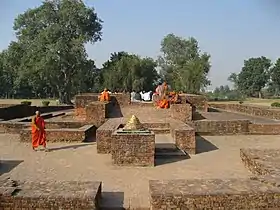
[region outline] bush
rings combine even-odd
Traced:
[[[50,102],[51,101],[42,101],[42,105],[45,106],[49,106]]]
[[[272,104],[271,102],[271,107],[280,107],[280,103],[278,102],[273,102]]]
[[[244,102],[243,101],[239,101],[239,104],[243,104]]]
[[[25,105],[29,105],[29,106],[33,103],[30,101],[22,101],[21,104]]]

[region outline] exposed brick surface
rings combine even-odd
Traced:
[[[46,134],[47,142],[82,142],[86,140],[89,136],[87,135],[93,135],[94,131],[95,131],[96,127],[92,125],[87,125],[80,128],[75,128],[77,129],[72,128],[56,129],[46,129]],[[31,142],[31,129],[22,129],[20,132],[20,141],[23,142]]]
[[[153,132],[149,133],[131,133],[121,134],[116,131],[112,134],[112,155],[113,163],[117,165],[134,166],[154,166],[155,143],[155,135]]]
[[[267,118],[280,120],[280,109],[275,108],[275,109],[267,107],[255,106],[251,105],[237,104],[222,104],[212,103],[208,105],[214,108],[226,110],[234,112],[239,112],[254,116],[266,117]]]
[[[204,111],[207,111],[208,109],[207,98],[203,95],[186,94],[180,94],[183,103],[189,103],[195,107]]]
[[[156,210],[179,209],[209,209],[213,210],[228,209],[244,210],[253,209],[280,209],[280,188],[264,184],[256,180],[244,179],[213,179],[209,180],[199,179],[195,180],[181,180],[159,181],[150,181],[151,209]]]
[[[101,182],[77,182],[73,181],[65,182],[60,182],[56,181],[50,182],[18,182],[7,179],[0,181],[0,209],[45,209],[43,210],[52,209],[56,210],[61,209],[65,210],[76,209],[81,209],[86,210],[99,209],[99,206],[101,198]]]
[[[192,114],[193,116],[192,108],[190,104],[172,104],[170,108],[171,110],[171,114],[172,118],[185,122],[193,120],[192,119]]]
[[[45,124],[46,122],[46,127],[47,129],[51,129],[68,128],[79,128],[87,124],[86,122],[72,121],[47,121],[46,119]]]
[[[9,133],[18,134],[21,129],[27,128],[27,127],[31,125],[29,123],[21,122],[13,122],[7,121],[4,121],[0,122],[0,132],[7,133]]]
[[[263,135],[280,135],[280,124],[255,124],[251,123],[250,125],[249,123],[249,132],[250,134]]]
[[[199,120],[194,122],[194,125],[197,133],[205,135],[227,135],[244,134],[248,134],[250,121],[248,120],[227,120]]]
[[[89,103],[91,104],[86,105],[86,121],[89,123],[93,124],[97,127],[101,126],[105,121],[106,117],[108,114],[109,104],[111,103],[107,102],[101,102],[98,101],[94,102]]]
[[[195,129],[188,125],[183,123],[184,122],[172,120],[170,123],[170,128],[171,134],[173,138],[175,141],[176,146],[182,150],[190,154],[195,154],[196,152],[196,144],[195,133]]]
[[[103,154],[107,154],[111,153],[111,144],[112,134],[118,127],[122,122],[120,119],[114,118],[116,119],[110,119],[108,120],[96,130],[96,136],[97,148],[97,152]]]

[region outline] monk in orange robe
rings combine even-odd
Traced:
[[[45,127],[45,123],[44,119],[40,116],[40,112],[38,111],[36,111],[36,115],[33,119],[32,117],[32,123],[31,127],[32,133],[32,147],[34,151],[41,145],[44,147],[45,151],[48,151],[46,147],[46,136]]]
[[[103,92],[101,94],[99,98],[99,101],[103,101],[102,102],[106,101],[110,101],[110,95],[107,89],[105,88]]]
[[[166,98],[165,96],[163,99],[158,102],[158,108],[166,109],[169,108],[169,102]]]

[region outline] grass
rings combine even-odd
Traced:
[[[249,104],[261,106],[271,106],[271,103],[275,102],[279,102],[280,104],[280,99],[267,99],[251,98],[246,98],[248,99],[244,100],[244,104]],[[232,104],[237,104],[240,102],[236,101],[215,101],[210,103],[218,103],[225,104],[223,103]]]
[[[38,106],[42,106],[42,101],[50,101],[49,107],[50,106],[54,106],[58,105],[56,99],[0,99],[0,104],[19,104],[23,101],[30,101],[33,103],[30,105]]]

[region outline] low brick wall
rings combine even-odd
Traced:
[[[114,118],[116,119],[110,119],[108,120],[96,130],[96,136],[97,148],[97,152],[101,154],[107,154],[111,153],[111,145],[112,135],[113,133],[118,127],[122,122],[120,119]]]
[[[192,106],[189,104],[172,104],[170,108],[171,110],[171,117],[177,120],[179,120],[183,122],[191,121],[192,120],[193,112]]]
[[[267,185],[256,180],[244,179],[209,179],[211,180],[203,179],[194,179],[192,180],[180,180],[158,181],[150,181],[149,185],[150,191],[150,197],[151,209],[156,210],[181,209],[209,209],[213,210],[228,209],[269,209],[280,209],[280,188],[269,185]]]
[[[48,129],[53,129],[70,128],[78,128],[82,127],[87,124],[87,122],[71,121],[51,121],[45,120],[47,130]]]
[[[78,182],[74,181],[62,182],[18,182],[7,179],[0,181],[0,209],[68,209],[75,209],[92,210],[100,208],[101,194],[101,182]]]
[[[280,135],[280,124],[256,124],[251,123],[250,125],[249,123],[249,132],[250,134],[263,135]]]
[[[180,94],[181,99],[182,97],[182,102],[185,103],[190,103],[190,104],[198,109],[202,110],[207,112],[208,108],[207,98],[203,95],[187,94]]]
[[[0,124],[0,133],[5,133],[18,134],[22,128],[23,129],[30,127],[30,123],[20,122],[13,122],[5,121],[1,121]]]
[[[154,166],[155,144],[155,135],[153,132],[147,133],[142,133],[134,134],[136,133],[126,134],[121,134],[116,131],[112,134],[112,160],[115,165],[136,166]]]
[[[91,125],[86,125],[82,127],[74,129],[74,128],[53,129],[46,129],[46,134],[47,142],[82,142],[91,137],[91,135],[94,135],[96,128],[95,126]],[[32,137],[31,133],[31,129],[22,129],[20,132],[20,141],[23,142],[31,142],[31,137]]]
[[[239,104],[224,104],[212,103],[208,105],[213,108],[225,110],[233,112],[238,112],[254,116],[265,117],[265,118],[274,119],[280,120],[280,109],[274,108],[273,110],[273,108],[258,106],[249,105]]]
[[[194,121],[194,125],[196,130],[196,133],[203,135],[229,135],[244,134],[248,134],[249,132],[249,127],[250,121],[248,120],[227,120],[229,121],[221,120],[197,120],[199,121]]]
[[[278,160],[280,159],[280,150],[278,149],[257,149],[243,148],[241,149],[240,150],[240,156],[242,161],[247,169],[251,172],[256,175],[260,175],[277,174],[279,178],[280,172],[280,162],[279,164],[277,160]]]
[[[195,154],[196,152],[196,144],[195,133],[195,129],[188,125],[180,121],[172,120],[170,123],[170,128],[171,134],[174,140],[177,147],[187,153],[191,154]]]

